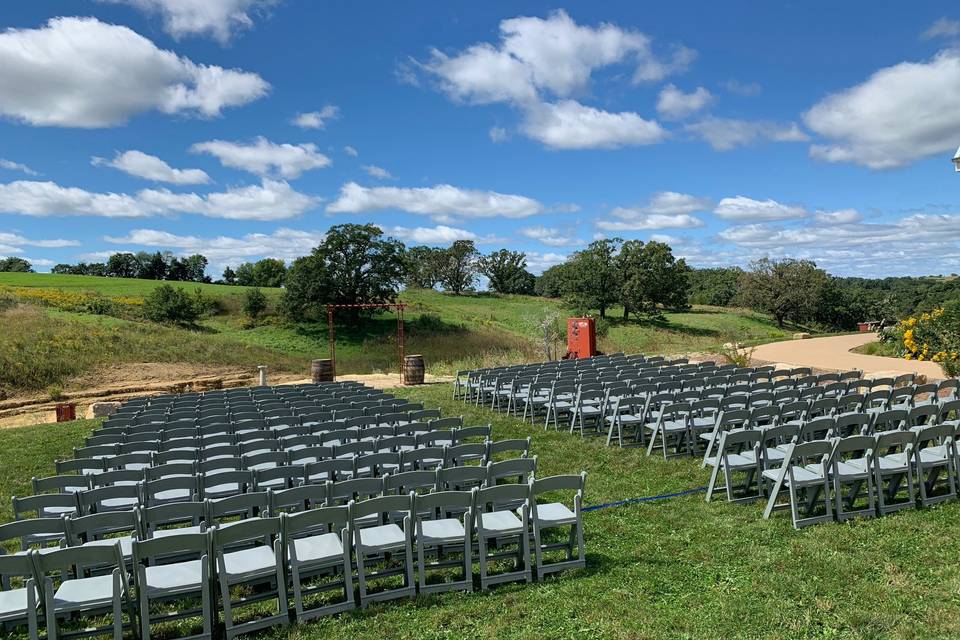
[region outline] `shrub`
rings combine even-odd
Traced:
[[[243,313],[252,320],[257,319],[266,309],[267,305],[267,301],[266,297],[259,288],[248,289],[245,295],[243,307]]]
[[[154,289],[147,297],[144,303],[143,310],[144,317],[152,321],[160,323],[191,324],[199,318],[203,310],[202,305],[203,299],[198,290],[197,294],[192,297],[179,287],[175,288],[168,284],[164,284]]]
[[[960,376],[960,303],[952,303],[943,307],[901,320],[890,333],[888,339],[892,339],[896,345],[900,356],[907,360],[930,361],[938,363],[948,377]]]

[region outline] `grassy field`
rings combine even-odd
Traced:
[[[287,631],[274,630],[259,637],[311,640],[406,638],[575,639],[772,638],[960,638],[960,565],[952,554],[954,533],[960,525],[960,502],[870,520],[817,526],[800,531],[793,530],[785,513],[763,522],[760,505],[736,506],[721,502],[705,503],[701,493],[685,497],[586,513],[587,569],[559,575],[537,585],[502,585],[485,594],[448,594],[382,604]],[[441,406],[446,415],[464,414],[468,424],[493,422],[495,438],[532,436],[542,475],[588,471],[586,503],[597,504],[624,498],[657,495],[703,485],[708,477],[692,459],[665,461],[633,449],[608,448],[594,440],[551,432],[450,400],[447,384],[400,391],[430,406]],[[54,458],[68,454],[93,424],[86,422],[0,430],[0,521],[10,518],[10,495],[27,491],[30,476],[52,474]]]
[[[67,275],[0,273],[0,286],[38,294],[19,298],[29,303],[0,313],[7,330],[0,334],[0,389],[10,393],[42,390],[52,386],[71,387],[78,375],[111,363],[159,362],[252,367],[265,363],[273,372],[307,372],[309,359],[329,357],[327,323],[284,323],[273,317],[252,325],[238,313],[244,288],[219,285],[199,285],[206,296],[219,299],[220,313],[204,319],[194,328],[171,327],[80,312],[87,307],[76,304],[78,294],[92,294],[127,300],[132,306],[160,282],[154,281]],[[424,354],[429,373],[448,374],[460,369],[543,359],[536,329],[538,320],[551,313],[564,317],[569,314],[558,301],[526,296],[501,296],[483,293],[455,296],[432,291],[412,290],[403,292],[400,300],[406,304],[406,353]],[[622,321],[620,309],[611,309],[605,332],[599,339],[600,350],[669,354],[710,351],[729,341],[755,343],[786,338],[790,331],[778,329],[770,318],[747,310],[698,307],[684,313],[667,313],[662,321]],[[398,370],[395,314],[384,312],[355,325],[340,317],[336,330],[339,373],[368,373]],[[73,305],[57,309],[60,299],[73,300]],[[174,283],[191,291],[194,283]],[[275,298],[279,289],[267,292]]]
[[[0,286],[59,289],[96,292],[108,296],[145,296],[161,284],[170,284],[183,287],[190,292],[198,288],[206,295],[213,297],[240,296],[248,287],[186,282],[173,282],[128,278],[113,278],[94,276],[66,275],[43,273],[25,273],[3,272],[0,276]],[[265,288],[261,290],[268,296],[279,296],[280,289]]]

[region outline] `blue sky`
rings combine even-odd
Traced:
[[[3,4],[0,23],[0,255],[23,255],[44,271],[57,262],[100,260],[113,251],[162,250],[209,255],[214,277],[227,265],[268,256],[290,259],[308,252],[332,223],[373,222],[410,245],[474,238],[483,252],[504,247],[525,251],[536,273],[599,236],[666,240],[694,266],[741,265],[762,255],[810,258],[835,274],[871,276],[959,272],[960,264],[960,180],[949,161],[960,142],[960,16],[943,3],[789,2],[562,3],[520,2],[318,2],[303,0],[75,0]]]

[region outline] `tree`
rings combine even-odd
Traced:
[[[567,271],[568,266],[567,262],[556,265],[552,266],[544,271],[535,281],[535,293],[540,296],[550,298],[563,298],[568,279]]]
[[[532,294],[534,290],[535,277],[526,270],[526,257],[524,253],[501,249],[478,259],[478,270],[489,279],[489,289],[502,294]]]
[[[194,254],[181,259],[185,275],[185,280],[196,282],[204,282],[206,279],[206,270],[208,263],[207,258],[200,254]]]
[[[689,269],[683,259],[676,261],[669,246],[664,243],[652,241],[647,243],[637,240],[624,242],[615,260],[621,285],[620,300],[624,308],[624,319],[628,318],[631,312],[636,314],[657,317],[661,316],[661,308],[686,308],[689,287],[688,276]]]
[[[140,278],[158,280],[162,280],[166,278],[169,266],[168,261],[165,256],[158,251],[153,254],[147,254],[146,260],[141,262],[140,272],[137,276]]]
[[[0,259],[0,272],[34,272],[31,263],[26,259],[18,257],[8,257]]]
[[[438,261],[440,282],[445,290],[457,295],[471,289],[475,281],[477,273],[477,262],[479,254],[472,240],[457,240],[445,251]]]
[[[783,328],[785,321],[801,322],[814,317],[828,279],[826,272],[818,268],[813,261],[792,259],[774,260],[765,257],[750,264],[748,270],[741,276],[740,285],[741,295],[747,306],[769,313],[776,319],[779,328]]]
[[[408,248],[404,255],[404,283],[407,287],[427,289],[434,289],[440,282],[439,269],[440,261],[444,253],[443,249],[421,245]]]
[[[225,284],[232,285],[236,285],[237,277],[235,271],[231,267],[227,266],[224,270],[222,275],[222,279]]]
[[[252,274],[254,287],[277,288],[283,285],[286,275],[287,269],[283,260],[271,258],[266,258],[258,261],[253,265]]]
[[[717,306],[731,306],[735,301],[738,291],[739,280],[743,270],[737,267],[731,268],[718,268],[692,269],[689,275],[690,284],[689,303]]]
[[[250,320],[255,320],[267,308],[267,301],[266,297],[259,288],[253,288],[247,290],[244,301],[243,312]]]
[[[254,264],[249,262],[243,262],[236,269],[236,283],[241,286],[255,286],[254,271]]]
[[[374,225],[343,224],[332,227],[321,244],[312,251],[311,255],[296,260],[287,273],[287,283],[282,305],[285,313],[295,318],[319,315],[324,304],[379,304],[393,301],[404,276],[403,244],[395,239],[383,236],[382,230]],[[355,320],[359,318],[361,312],[357,308],[349,315]]]
[[[135,255],[131,253],[115,253],[109,257],[106,266],[106,275],[110,277],[129,278],[133,278],[137,277],[139,270],[139,263]]]
[[[619,238],[595,240],[585,249],[574,254],[563,271],[565,277],[564,298],[569,305],[577,309],[586,310],[597,309],[601,318],[605,318],[607,308],[620,300],[621,287],[620,272],[616,264],[616,255],[623,241]]]

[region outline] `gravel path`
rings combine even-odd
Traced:
[[[851,352],[852,349],[876,340],[875,333],[859,333],[848,335],[776,342],[762,345],[756,348],[753,359],[793,366],[808,366],[813,368],[838,371],[856,369],[862,370],[865,377],[875,377],[912,372],[925,375],[932,380],[944,377],[941,368],[936,363],[911,361],[897,358],[866,355]]]

